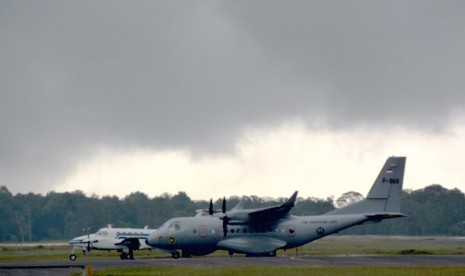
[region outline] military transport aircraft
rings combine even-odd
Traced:
[[[164,223],[157,231],[150,234],[146,242],[151,246],[170,252],[173,258],[179,258],[181,255],[178,250],[182,250],[182,257],[189,257],[193,255],[205,255],[218,250],[227,250],[231,256],[234,253],[241,253],[247,256],[275,256],[278,249],[288,249],[293,248],[353,226],[367,223],[378,222],[384,219],[404,217],[400,210],[404,172],[406,157],[389,157],[386,162],[365,199],[348,206],[334,210],[320,216],[294,216],[289,214],[295,203],[297,192],[293,194],[289,200],[282,205],[257,209],[243,209],[241,203],[230,211],[226,212],[226,203],[224,199],[221,213],[213,211],[211,202],[208,215],[192,217],[173,218]]]
[[[148,227],[142,228],[113,228],[110,224],[107,227],[99,229],[99,231],[95,233],[76,237],[69,241],[69,245],[73,245],[73,249],[69,257],[70,261],[74,261],[78,258],[75,253],[76,250],[82,250],[83,254],[90,253],[91,250],[116,250],[121,253],[120,258],[123,259],[134,259],[133,250],[152,249],[152,247],[148,246],[146,242],[147,237],[156,230],[154,229],[148,229]]]

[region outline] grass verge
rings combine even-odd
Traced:
[[[159,275],[239,275],[243,276],[252,275],[290,275],[294,276],[305,275],[380,275],[393,275],[397,276],[410,275],[465,275],[465,267],[438,266],[428,267],[257,267],[216,268],[192,268],[160,267],[128,268],[103,270],[101,271],[94,271],[93,276],[106,276]]]

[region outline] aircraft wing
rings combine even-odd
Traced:
[[[230,250],[235,252],[256,254],[272,252],[285,246],[287,243],[284,241],[272,238],[260,236],[255,236],[253,237],[246,237],[230,238],[220,241],[217,245],[218,249]]]
[[[251,212],[247,215],[251,218],[253,222],[270,221],[278,220],[288,214],[290,210],[294,207],[297,195],[297,190],[289,199],[288,201],[283,204],[279,206],[271,207]]]
[[[125,238],[120,241],[120,242],[114,244],[116,245],[125,246],[130,249],[132,250],[136,250],[140,249],[141,245],[139,239],[140,238],[135,237],[131,238]]]
[[[379,214],[365,214],[366,217],[372,220],[379,220],[393,218],[403,217],[407,217],[408,216],[402,213],[381,213]]]

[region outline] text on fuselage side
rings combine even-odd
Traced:
[[[309,221],[303,221],[303,224],[335,224],[339,221],[335,220],[313,220]]]

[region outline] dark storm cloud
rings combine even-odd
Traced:
[[[333,127],[348,126],[361,123],[417,126],[424,127],[446,124],[452,110],[463,107],[465,81],[461,71],[465,62],[462,52],[465,42],[462,2],[392,1],[309,2],[305,1],[227,1],[223,2],[191,1],[74,1],[45,1],[35,2],[1,1],[0,6],[0,97],[0,124],[2,131],[0,138],[0,183],[18,191],[48,191],[57,180],[66,175],[79,158],[85,158],[99,147],[146,147],[165,148],[184,147],[199,150],[217,150],[228,145],[241,127],[278,123],[289,118],[303,118],[310,126],[319,125],[321,120]]]
[[[344,118],[344,123],[355,121],[367,121],[372,124],[374,120],[399,122],[402,118],[423,126],[444,122],[452,108],[463,108],[465,80],[461,71],[465,63],[465,56],[460,53],[465,43],[465,22],[461,14],[465,9],[464,3],[459,1],[312,1],[278,1],[265,5],[243,5],[239,2],[228,2],[223,10],[246,32],[258,42],[267,56],[277,59],[276,63],[289,68],[300,79],[307,79],[306,86],[311,87],[312,83],[323,83],[328,90],[315,92],[310,90],[299,99],[311,108],[311,97],[322,97],[328,110],[327,115],[338,121],[338,115]]]

